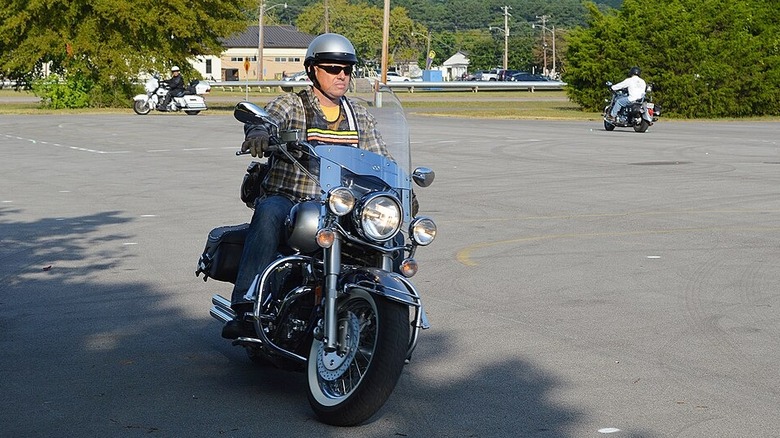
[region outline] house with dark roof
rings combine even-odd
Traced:
[[[222,40],[222,44],[225,50],[218,56],[201,56],[192,61],[193,66],[202,74],[204,78],[223,81],[254,80],[259,80],[258,44],[259,38],[258,25],[248,26],[245,31]],[[286,25],[279,26],[263,26],[262,79],[280,79],[285,75],[289,75],[303,70],[303,62],[308,45],[316,36],[298,31],[294,26]]]

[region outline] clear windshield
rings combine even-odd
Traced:
[[[410,170],[411,162],[408,127],[403,109],[399,101],[389,88],[384,86],[375,91],[367,80],[362,79],[354,83],[354,89],[348,95],[356,104],[365,106],[377,121],[377,127],[393,160],[369,151],[347,146],[321,145],[314,148],[320,159],[319,182],[324,193],[337,186],[348,186],[354,189],[362,189],[367,191],[386,190],[394,192],[400,199],[404,207],[404,223],[410,219],[411,188],[412,183]]]
[[[346,95],[355,102],[367,108],[377,121],[377,126],[380,133],[387,146],[388,150],[394,159],[407,173],[411,173],[410,138],[409,130],[404,111],[399,100],[389,87],[380,83],[379,89],[375,90],[373,82],[366,78],[353,79],[350,92]]]

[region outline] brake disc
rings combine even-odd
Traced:
[[[338,353],[338,350],[333,352],[326,352],[324,348],[325,343],[320,343],[317,355],[317,368],[319,376],[326,381],[333,381],[341,377],[349,368],[357,352],[360,335],[359,331],[360,327],[358,318],[352,312],[348,312],[347,316],[346,341],[347,352],[343,356]]]

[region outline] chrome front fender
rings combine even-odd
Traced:
[[[365,267],[361,267],[344,272],[340,277],[339,282],[339,290],[346,291],[353,287],[357,287],[366,290],[367,292],[386,297],[391,300],[412,306],[417,307],[421,305],[420,299],[418,294],[411,284],[401,275],[376,268]]]
[[[418,292],[410,281],[399,274],[386,271],[376,268],[363,267],[344,272],[339,278],[339,290],[349,293],[349,289],[358,288],[364,290],[372,294],[384,297],[390,300],[407,305],[413,309],[412,326],[412,331],[407,352],[407,360],[409,359],[417,344],[420,330],[430,328],[428,320]]]

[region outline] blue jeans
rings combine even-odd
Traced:
[[[626,96],[622,96],[618,98],[617,98],[614,105],[613,106],[611,111],[611,115],[613,118],[616,117],[621,108],[625,107],[631,104],[633,102]]]
[[[251,303],[251,301],[247,301],[244,297],[256,275],[262,272],[277,256],[279,247],[285,237],[285,222],[294,203],[284,196],[272,195],[255,201],[255,208],[243,249],[242,256],[231,298],[232,305]]]

